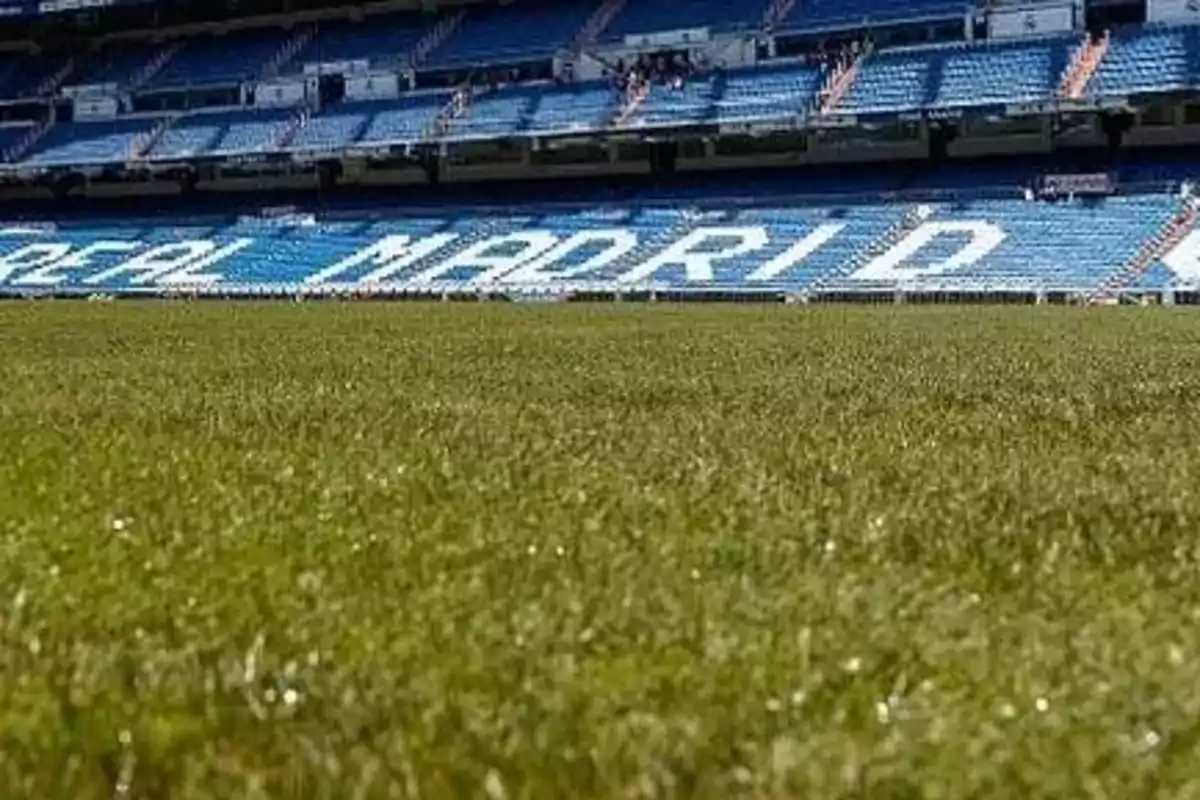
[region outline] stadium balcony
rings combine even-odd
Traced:
[[[1138,93],[1174,91],[1200,87],[1200,26],[1155,26],[1117,31],[1111,34],[1107,50],[1086,87],[1086,95],[1093,97],[1124,96]]]

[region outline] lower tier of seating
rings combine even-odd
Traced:
[[[846,204],[789,199],[674,205],[619,203],[568,207],[413,212],[351,211],[270,219],[167,216],[39,221],[37,225],[6,228],[0,240],[0,291],[162,292],[185,288],[205,291],[283,293],[345,289],[402,291],[483,290],[546,292],[584,289],[755,292],[1006,291],[1088,293],[1133,265],[1127,285],[1155,288],[1200,286],[1200,232],[1179,229],[1169,245],[1138,262],[1143,245],[1165,231],[1182,208],[1180,197],[1162,194],[1052,203],[1013,199],[922,205],[892,201]]]

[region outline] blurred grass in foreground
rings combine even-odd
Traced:
[[[829,309],[117,304],[0,305],[0,798],[467,797],[1194,797],[1200,795],[1200,318],[1188,312],[1013,309]]]

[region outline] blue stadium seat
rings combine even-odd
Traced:
[[[1067,202],[1052,204],[1010,200],[975,201],[938,209],[933,218],[946,221],[983,220],[998,226],[1007,236],[981,263],[962,269],[907,279],[904,284],[913,289],[942,287],[963,290],[1015,288],[1073,291],[1095,287],[1133,256],[1143,242],[1169,220],[1178,206],[1173,198],[1161,195],[1129,198],[1111,198],[1102,202]],[[963,237],[947,236],[936,241],[912,259],[910,266],[924,266],[952,254],[963,244]],[[836,282],[837,287],[858,289],[890,288],[895,284],[848,279]]]
[[[232,32],[217,36],[203,36],[187,39],[181,49],[150,82],[147,88],[167,88],[232,84],[258,78],[272,57],[278,53],[290,34],[281,27]]]
[[[756,0],[630,0],[602,34],[602,40],[621,39],[625,36],[697,28],[707,28],[718,30],[755,29],[761,24],[767,4]]]
[[[26,124],[0,126],[0,157],[12,148],[18,145],[29,133],[33,126]]]
[[[272,149],[283,127],[294,115],[289,109],[240,109],[232,111],[189,115],[174,122],[160,137],[149,155],[152,159],[171,159],[210,154],[260,152]]]
[[[863,114],[900,112],[922,108],[954,108],[1021,103],[1048,100],[1056,95],[1059,80],[1068,63],[1075,39],[1055,37],[1046,39],[987,41],[884,50],[873,53],[863,59],[857,76],[838,108],[847,113]]]
[[[561,48],[570,43],[590,16],[596,5],[592,0],[567,0],[563,2],[548,2],[518,2],[510,5],[469,7],[462,25],[445,43],[430,55],[428,62],[432,67],[469,64],[484,65],[498,61],[521,61],[548,58]]]
[[[618,98],[613,88],[602,82],[588,82],[565,87],[547,89],[539,94],[524,123],[523,130],[534,134],[554,131],[591,130],[605,127],[615,112]]]
[[[134,147],[139,137],[144,135],[154,127],[154,121],[143,119],[116,119],[118,120],[63,123],[54,126],[25,159],[27,163],[42,166],[113,163],[126,161],[134,155]]]
[[[186,158],[193,156],[207,154],[222,134],[228,117],[222,114],[198,114],[175,121],[160,137],[149,154],[150,158],[161,159]]]
[[[92,85],[115,84],[119,86],[125,85],[134,76],[136,72],[151,61],[163,46],[155,43],[129,42],[122,42],[118,45],[111,45],[97,52],[77,74],[70,83]]]
[[[369,113],[371,118],[359,140],[365,143],[407,143],[419,141],[449,99],[449,95],[441,93],[411,95],[397,100],[366,103],[344,104],[333,113]]]
[[[680,125],[697,124],[710,118],[715,102],[716,78],[691,79],[679,87],[658,83],[652,84],[643,102],[626,123],[633,126]]]
[[[370,104],[355,103],[334,106],[323,113],[311,117],[297,132],[288,149],[294,151],[335,151],[345,147],[357,140],[364,131],[371,118]]]
[[[1086,93],[1091,97],[1121,96],[1150,91],[1176,91],[1200,86],[1200,26],[1171,27],[1167,26],[1152,26],[1145,29],[1134,29],[1115,32],[1111,35],[1108,49],[1086,87]]]
[[[295,115],[295,111],[288,109],[260,109],[243,112],[230,118],[220,137],[211,147],[213,153],[248,153],[269,151],[275,148],[282,132]]]
[[[319,25],[316,36],[294,61],[297,66],[307,63],[365,60],[373,67],[383,68],[402,63],[420,39],[427,28],[427,21],[410,15],[367,16],[362,22],[324,22]]]
[[[783,30],[842,28],[905,20],[962,18],[976,4],[962,0],[910,0],[900,3],[889,0],[799,0],[779,27]]]
[[[821,73],[817,68],[801,64],[769,65],[750,70],[731,70],[726,74],[723,85],[718,87],[712,117],[713,121],[729,123],[785,118],[807,110],[812,106],[821,82]]]
[[[141,240],[149,245],[210,238],[223,247],[240,238],[250,242],[204,270],[228,286],[256,286],[264,291],[291,292],[319,273],[330,283],[355,283],[402,254],[399,250],[371,255],[368,250],[386,236],[439,237],[439,247],[388,276],[398,289],[486,280],[547,287],[563,281],[599,288],[647,284],[670,289],[795,291],[813,287],[842,292],[909,290],[981,291],[1002,290],[1088,292],[1118,270],[1176,213],[1179,200],[1165,193],[1082,202],[1041,203],[1017,199],[969,200],[928,206],[925,246],[896,261],[870,263],[916,232],[911,203],[877,197],[850,202],[817,196],[721,202],[714,196],[701,197],[699,204],[626,201],[539,208],[531,205],[490,212],[454,208],[413,215],[341,210],[334,217],[283,226],[258,220],[192,217],[172,211],[157,217],[64,221],[50,237],[79,246],[102,239]],[[518,233],[549,246],[588,232],[597,239],[510,273],[463,257],[456,266],[446,260],[476,247],[484,258],[519,254],[527,245],[497,238]],[[121,291],[138,285],[138,274],[122,273],[96,282],[101,267],[72,271],[66,282],[81,289]],[[715,254],[709,275],[670,261],[650,262],[690,236],[688,252]],[[959,266],[943,263],[979,235],[993,233],[990,246]],[[1140,278],[1140,286],[1161,288],[1177,281],[1166,267],[1158,263]],[[8,236],[0,247],[14,249],[23,242]],[[751,246],[733,250],[747,236],[759,237]],[[19,270],[3,288],[19,285]]]
[[[936,93],[938,75],[934,65],[939,62],[925,49],[911,50],[880,51],[865,58],[855,79],[838,107],[840,111],[852,114],[892,113],[924,107]]]
[[[988,42],[949,45],[930,54],[939,64],[940,79],[930,105],[934,107],[958,107],[995,104],[1007,104],[1047,100],[1055,96],[1059,82],[1068,64],[1072,48],[1077,45],[1077,38],[1054,37],[1049,39]]]
[[[34,96],[41,85],[65,66],[65,61],[60,58],[38,56],[26,54],[0,54],[0,99],[16,99]]]
[[[541,87],[512,87],[476,96],[462,115],[454,121],[449,133],[450,138],[500,137],[514,134],[524,129],[526,121],[534,109],[542,91]]]

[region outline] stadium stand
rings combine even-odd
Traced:
[[[327,113],[311,117],[297,132],[289,148],[296,151],[332,151],[346,147],[361,137],[366,131],[367,126],[373,117],[372,109],[384,104],[357,103],[359,104],[346,104],[330,109]]]
[[[863,59],[856,78],[841,104],[842,111],[859,114],[899,112],[924,108],[956,108],[1049,100],[1055,95],[1059,79],[1067,65],[1074,39],[1055,37],[1043,40],[986,42],[975,44],[961,43],[879,51]]]
[[[762,3],[743,0],[658,0],[654,2],[638,2],[632,0],[625,4],[604,32],[603,39],[618,39],[626,36],[672,30],[706,28],[720,30],[734,30],[755,27],[761,23],[764,7]]]
[[[147,89],[157,89],[239,83],[260,77],[271,60],[284,46],[288,39],[288,33],[282,29],[267,28],[230,32],[225,34],[201,36],[188,39],[179,50],[147,85]]]
[[[348,104],[339,108],[334,114],[357,116],[365,113],[369,118],[361,137],[356,141],[367,142],[401,143],[418,141],[434,121],[438,113],[448,102],[448,95],[440,93],[414,95],[397,101],[381,101],[377,103]]]
[[[1200,26],[1158,26],[1149,28],[1114,32],[1105,56],[1098,66],[1087,87],[1087,94],[1094,96],[1123,96],[1144,92],[1176,91],[1200,86]]]
[[[26,158],[30,162],[41,166],[83,164],[103,164],[128,160],[136,155],[135,148],[140,136],[144,136],[154,126],[154,122],[143,119],[119,119],[115,120],[62,123],[52,128]]]
[[[799,0],[784,19],[779,27],[786,29],[840,28],[866,26],[889,21],[963,17],[973,4],[962,0],[910,0],[904,3],[884,2],[880,0]]]
[[[835,298],[923,294],[1018,293],[1027,298],[1110,298],[1127,291],[1200,293],[1193,179],[1200,168],[1190,149],[1149,163],[1137,153],[1200,142],[1195,101],[1200,85],[1200,25],[1160,19],[1103,30],[1110,17],[1092,4],[853,0],[489,0],[411,12],[386,3],[339,10],[313,0],[305,14],[248,21],[219,8],[191,27],[40,50],[26,41],[0,57],[0,95],[24,102],[0,103],[0,199],[13,221],[29,210],[25,198],[58,204],[32,219],[72,249],[110,243],[62,266],[28,266],[20,233],[0,242],[0,291],[198,291],[261,294],[374,290],[426,293],[652,292]],[[64,213],[73,195],[180,197],[146,213]],[[341,198],[333,205],[292,198],[284,212],[268,213],[270,190],[302,186]],[[226,189],[236,187],[260,205],[231,211]],[[548,180],[579,176],[606,180],[557,190]],[[370,190],[404,185],[403,201]],[[617,172],[646,180],[617,189]]]
[[[110,46],[102,49],[87,60],[86,66],[77,72],[72,83],[84,85],[99,85],[112,84],[120,87],[127,86],[140,69],[152,61],[164,46],[156,43],[129,42],[116,46]]]
[[[980,291],[1088,294],[1137,263],[1129,281],[1145,289],[1195,285],[1197,276],[1176,276],[1162,260],[1195,224],[1195,210],[1180,218],[1184,200],[1164,193],[1046,203],[1018,197],[918,204],[899,197],[809,195],[736,202],[708,189],[688,203],[652,200],[501,209],[456,208],[396,215],[372,210],[332,209],[278,219],[165,215],[89,221],[59,220],[53,234],[35,237],[40,247],[50,238],[81,248],[98,241],[131,243],[108,252],[102,263],[76,262],[52,284],[62,289],[113,291],[180,288],[278,293],[352,288],[412,292],[498,288],[537,292],[584,286],[604,290],[863,293],[905,291]],[[7,292],[47,286],[45,272],[21,277],[41,264],[16,259],[22,266],[3,287]],[[197,267],[187,265],[215,252],[219,256]],[[143,254],[156,245],[172,246],[152,257]],[[1167,234],[1173,234],[1159,249],[1149,248]]]
[[[370,68],[384,68],[399,65],[414,48],[427,28],[425,21],[408,16],[386,15],[368,17],[360,21],[328,21],[320,24],[314,37],[292,62],[297,70],[303,63],[339,63],[359,60],[366,61]]]
[[[428,63],[434,67],[463,64],[488,64],[503,60],[522,61],[551,57],[560,48],[568,44],[592,13],[595,4],[584,0],[568,0],[564,2],[517,3],[469,10],[456,30],[445,43],[431,54]]]
[[[70,66],[66,59],[25,54],[0,54],[0,98],[15,99],[42,96],[48,93],[53,79]]]

